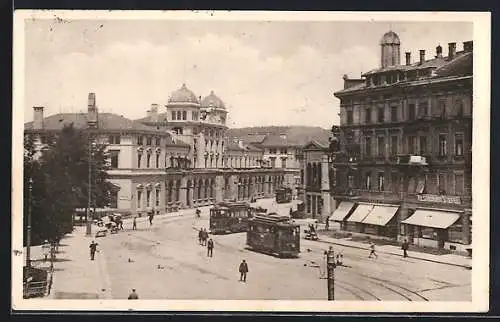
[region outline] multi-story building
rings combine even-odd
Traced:
[[[248,200],[252,198],[272,197],[276,188],[280,186],[292,173],[286,169],[277,168],[273,169],[264,167],[257,162],[261,157],[261,153],[253,148],[246,148],[241,150],[227,149],[226,127],[225,122],[228,115],[223,102],[212,93],[204,99],[198,98],[184,85],[178,90],[173,92],[166,106],[167,113],[158,113],[158,105],[153,104],[146,118],[134,121],[113,113],[99,113],[94,92],[89,94],[87,113],[62,113],[44,117],[42,107],[34,107],[34,120],[25,124],[25,135],[35,135],[41,144],[45,135],[58,132],[67,124],[72,123],[77,128],[91,131],[93,138],[101,142],[106,142],[110,158],[109,181],[116,187],[111,206],[118,212],[126,214],[143,214],[152,210],[158,213],[174,211],[178,209],[206,205],[225,200]],[[235,162],[243,159],[243,163]]]
[[[411,53],[405,53],[405,64],[400,64],[400,40],[397,34],[391,31],[383,35],[381,42],[381,66],[362,75],[362,79],[350,79],[344,75],[344,88],[334,94],[340,101],[340,140],[341,152],[335,154],[333,164],[335,175],[332,191],[336,204],[340,203],[332,218],[342,223],[342,227],[358,232],[408,240],[419,245],[461,250],[467,248],[471,241],[472,119],[473,45],[472,41],[463,42],[463,51],[457,51],[456,43],[448,43],[448,55],[443,55],[442,47],[438,45],[434,57],[427,60],[425,50],[420,50],[417,62],[411,62]]]

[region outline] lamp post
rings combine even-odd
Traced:
[[[26,266],[27,268],[31,268],[31,236],[32,214],[32,187],[33,181],[31,177],[29,180],[28,191],[29,191],[28,198],[28,208],[27,229],[27,235],[26,239],[27,243],[26,258]]]
[[[88,154],[88,194],[87,213],[86,234],[86,236],[90,236],[92,233],[92,226],[91,228],[92,220],[90,215],[91,211],[91,203],[92,181],[92,164],[93,148],[95,144],[92,140],[90,136],[89,135]]]
[[[328,297],[328,301],[333,301],[335,297],[334,286],[334,279],[335,281],[334,270],[336,265],[335,262],[334,252],[331,246],[330,248],[327,252],[326,257],[327,255],[327,281]]]

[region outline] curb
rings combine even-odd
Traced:
[[[411,257],[409,258],[425,261],[437,263],[447,265],[465,268],[468,269],[472,269],[472,265],[456,264],[457,263],[444,262],[436,260],[418,257]],[[332,244],[347,247],[361,249],[365,250],[369,250],[370,249],[364,247],[352,245],[348,245],[336,242],[326,241],[320,239],[320,240],[317,241],[326,244]],[[386,254],[394,256],[403,257],[402,255],[389,252],[379,251],[379,253]]]

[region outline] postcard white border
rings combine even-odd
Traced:
[[[108,19],[146,20],[224,20],[253,21],[257,20],[290,21],[386,21],[417,22],[421,21],[472,22],[474,26],[474,73],[473,92],[474,105],[473,128],[473,221],[472,231],[473,237],[472,302],[408,302],[292,301],[254,301],[188,300],[184,301],[172,300],[145,300],[135,301],[109,300],[76,300],[22,299],[22,256],[12,255],[12,285],[20,285],[16,288],[12,286],[12,308],[16,310],[90,310],[183,311],[241,311],[310,312],[486,312],[489,307],[489,227],[490,137],[490,70],[491,48],[491,16],[489,12],[292,12],[234,11],[89,11],[55,10],[16,10],[14,14],[13,79],[13,95],[12,206],[12,249],[22,249],[23,150],[22,145],[24,115],[24,20],[29,19]]]

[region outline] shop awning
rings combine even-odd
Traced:
[[[354,202],[342,201],[337,208],[330,217],[328,221],[343,221],[348,214],[350,210],[354,207]]]
[[[347,220],[349,222],[361,222],[365,219],[372,209],[373,209],[374,205],[370,204],[359,204],[355,211],[352,214]]]
[[[375,205],[369,214],[364,219],[361,223],[381,226],[385,226],[396,214],[399,206],[380,205]]]
[[[402,223],[412,225],[434,228],[445,229],[452,225],[460,218],[460,214],[455,212],[451,212],[435,210],[429,210],[417,209],[413,215],[402,222]]]

